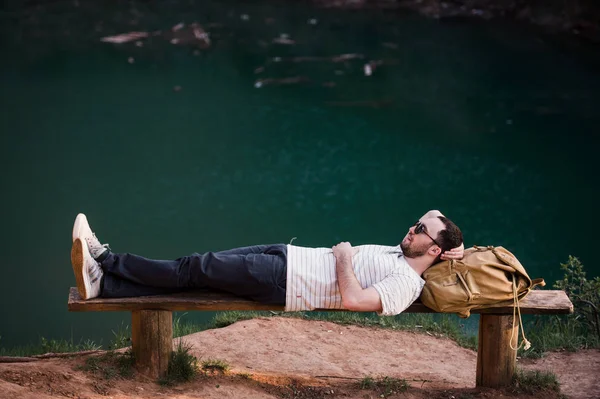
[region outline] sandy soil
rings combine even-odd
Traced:
[[[361,390],[356,382],[369,374],[374,377],[385,376],[406,379],[411,387],[407,392],[395,394],[389,397],[416,398],[466,398],[525,397],[547,398],[558,397],[546,392],[536,396],[518,395],[509,390],[475,389],[476,352],[457,346],[453,341],[425,334],[349,326],[341,326],[332,323],[283,318],[262,318],[235,323],[229,327],[201,332],[184,337],[184,341],[193,345],[193,352],[200,360],[215,359],[224,360],[233,368],[226,374],[202,376],[191,382],[172,388],[163,387],[139,375],[131,379],[102,380],[76,368],[84,363],[84,356],[68,359],[52,359],[29,363],[0,363],[0,398],[22,399],[59,397],[82,398],[148,398],[153,397],[188,398],[379,398],[383,392],[375,390]],[[600,350],[586,350],[575,353],[562,352],[550,353],[544,359],[518,361],[522,368],[554,371],[561,383],[562,392],[571,398],[600,398]]]

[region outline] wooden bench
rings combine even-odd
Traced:
[[[269,310],[282,311],[283,307],[262,304],[221,292],[205,291],[186,292],[164,296],[155,296],[130,298],[82,300],[75,287],[71,287],[67,306],[70,311],[132,311],[132,347],[137,369],[144,374],[154,378],[162,377],[168,369],[168,363],[173,346],[172,319],[172,311],[226,311]],[[496,387],[510,384],[516,366],[516,351],[511,349],[510,344],[511,337],[518,334],[518,323],[513,329],[513,306],[512,301],[471,312],[480,314],[477,361],[476,385],[484,387]],[[567,314],[573,312],[573,305],[564,291],[534,290],[520,303],[521,314]],[[403,313],[436,313],[419,302],[415,302]]]

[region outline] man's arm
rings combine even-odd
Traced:
[[[347,242],[343,242],[333,247],[333,253],[336,259],[336,274],[342,300],[342,306],[346,309],[352,311],[374,311],[381,312],[382,308],[381,300],[379,294],[374,287],[370,287],[363,289],[357,279],[352,266],[352,256],[358,252],[358,248],[354,248]]]

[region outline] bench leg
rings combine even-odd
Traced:
[[[497,387],[510,385],[515,372],[516,358],[516,351],[510,348],[510,343],[511,337],[518,338],[518,324],[513,328],[513,319],[512,315],[493,315],[481,314],[479,326],[477,364],[476,385],[479,387]]]
[[[169,360],[172,349],[172,312],[159,310],[140,310],[138,311],[132,311],[132,346],[136,367],[139,372],[149,377],[156,379],[162,377],[167,373]]]

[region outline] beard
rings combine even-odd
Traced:
[[[419,246],[412,246],[410,245],[411,243],[406,244],[405,245],[403,241],[400,246],[404,256],[408,258],[416,258],[425,255],[431,246],[430,244],[423,244]]]

